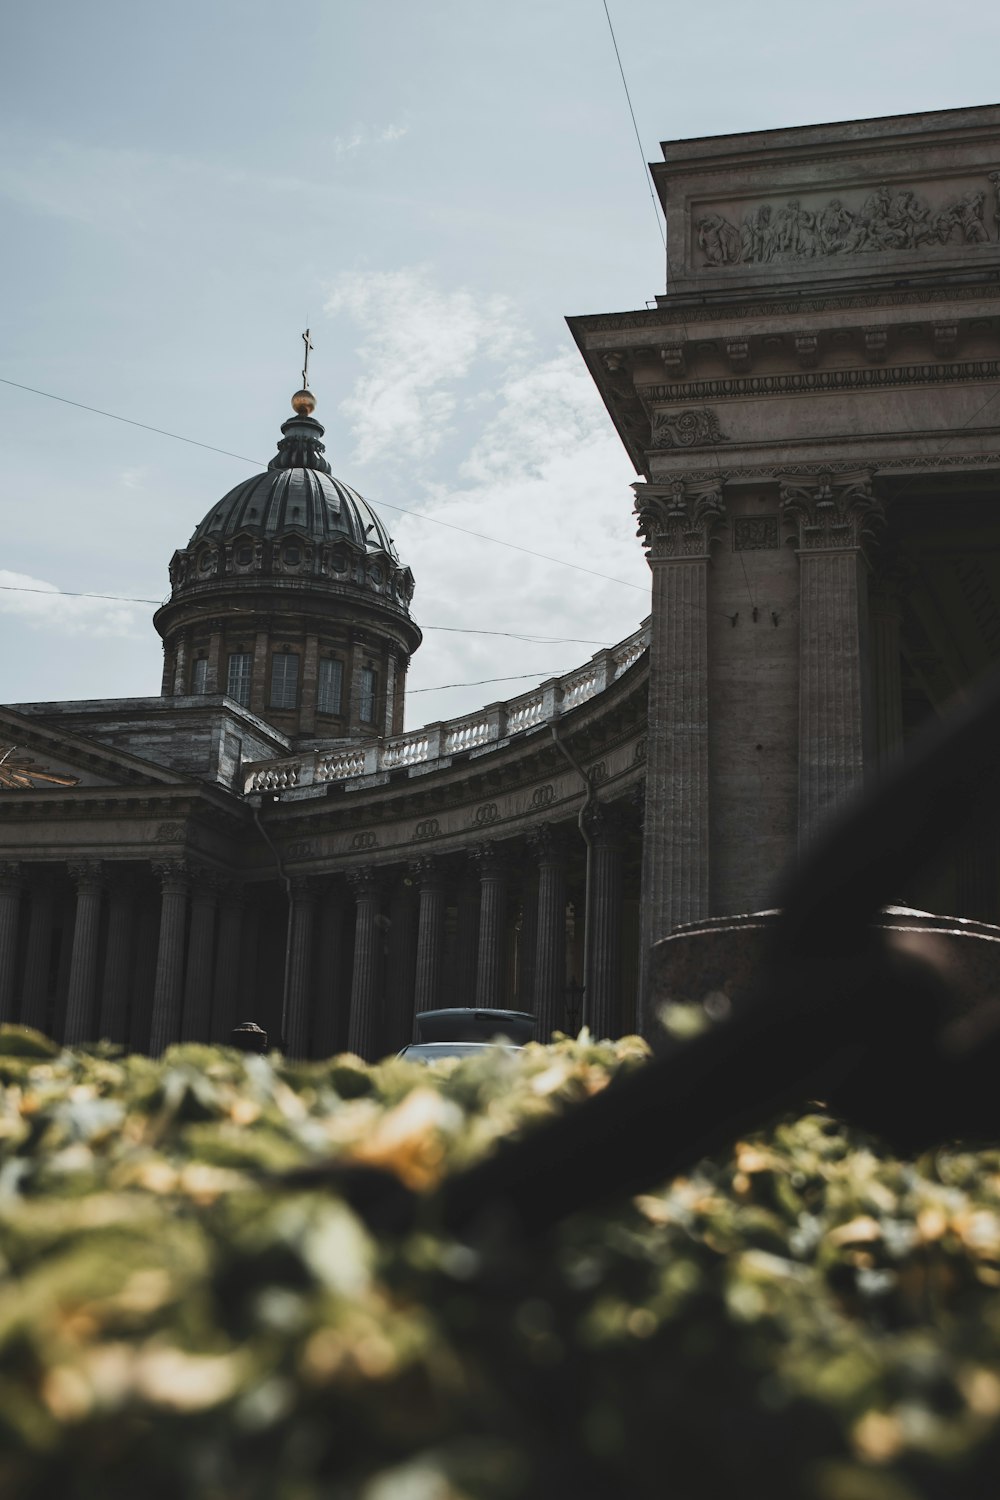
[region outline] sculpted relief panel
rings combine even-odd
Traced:
[[[712,211],[695,220],[696,243],[705,266],[782,263],[867,252],[914,251],[950,243],[985,244],[997,239],[996,224],[1000,224],[1000,169],[986,174],[993,190],[976,187],[933,206],[913,188],[883,185],[864,196],[859,192],[847,196],[857,199],[853,207],[837,196],[820,205],[805,206],[799,197],[779,207],[768,202],[749,209],[738,222]]]

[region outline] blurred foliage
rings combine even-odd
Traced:
[[[166,1500],[516,1500],[767,1495],[772,1500],[946,1500],[994,1492],[1000,1444],[1000,1150],[950,1147],[904,1162],[820,1112],[782,1121],[685,1177],[601,1213],[569,1219],[543,1243],[525,1246],[498,1221],[468,1244],[435,1231],[433,1186],[504,1138],[593,1093],[645,1056],[637,1039],[593,1045],[587,1037],[425,1066],[390,1059],[372,1068],[349,1056],[305,1064],[194,1045],[174,1047],[159,1061],[102,1047],[67,1052],[18,1027],[3,1027],[0,1046],[0,1496],[33,1500]],[[283,1186],[277,1173],[331,1159],[383,1167],[426,1196],[417,1229],[375,1240],[331,1184]]]

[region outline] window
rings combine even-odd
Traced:
[[[295,653],[275,653],[272,658],[270,703],[273,708],[295,708],[297,703],[298,672],[299,658]]]
[[[248,706],[250,701],[252,657],[250,653],[233,653],[228,657],[227,695],[244,706]]]
[[[298,565],[301,561],[301,548],[297,545],[293,544],[289,544],[285,546],[283,555],[286,565]]]
[[[341,660],[324,658],[319,661],[317,704],[318,712],[330,714],[340,714],[341,708],[343,666]]]
[[[192,694],[205,694],[207,690],[207,677],[208,663],[207,658],[202,657],[195,660],[192,666],[191,688]]]
[[[240,545],[236,551],[236,563],[240,566],[250,566],[253,560],[253,548],[249,545]]]
[[[377,682],[377,674],[372,668],[363,668],[360,675],[360,691],[359,714],[361,720],[365,722],[375,722],[375,706]]]

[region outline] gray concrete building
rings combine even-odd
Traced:
[[[669,229],[666,291],[644,310],[570,318],[570,326],[637,472],[635,513],[652,572],[651,612],[630,638],[562,678],[472,715],[403,732],[406,666],[421,637],[412,613],[414,579],[372,508],[328,471],[311,393],[297,392],[272,466],[214,504],[170,563],[171,597],[155,616],[165,646],[160,698],[16,705],[0,713],[0,1012],[76,1042],[101,1036],[155,1052],[179,1037],[224,1040],[235,1021],[252,1017],[299,1056],[348,1047],[372,1057],[408,1040],[414,1011],[442,1004],[513,1004],[536,1012],[540,1034],[585,1020],[602,1036],[632,1030],[642,1021],[642,956],[679,925],[760,908],[780,870],[856,787],[1000,655],[1000,107],[989,107],[667,143],[653,171]],[[913,904],[991,922],[999,915],[998,829],[986,826],[925,888],[899,893]]]

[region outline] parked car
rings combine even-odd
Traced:
[[[407,1060],[429,1063],[442,1058],[466,1057],[498,1045],[515,1052],[533,1037],[535,1017],[528,1013],[514,1010],[483,1008],[444,1008],[418,1013],[415,1018],[416,1039],[400,1051],[399,1056]]]

